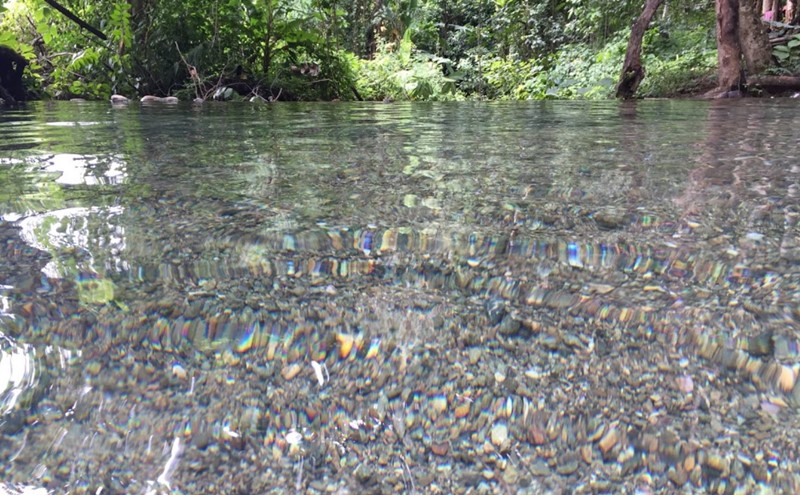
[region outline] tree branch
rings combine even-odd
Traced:
[[[46,3],[57,10],[69,19],[90,32],[100,39],[105,41],[107,39],[106,35],[81,19],[65,7],[54,0],[45,0]]]

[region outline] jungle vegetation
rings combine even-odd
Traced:
[[[173,96],[183,99],[346,100],[409,100],[606,98],[614,95],[644,97],[692,94],[716,87],[723,94],[742,88],[759,73],[791,86],[789,77],[800,68],[800,34],[796,34],[796,14],[792,0],[646,0],[521,0],[58,0],[5,0],[0,8],[0,43],[26,59],[24,81],[29,97],[107,99],[111,94]],[[632,29],[639,46],[629,46]],[[760,48],[751,64],[751,47]]]

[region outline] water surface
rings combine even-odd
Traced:
[[[720,493],[798,492],[798,342],[800,251],[795,101],[673,101],[408,104],[307,104],[110,107],[104,104],[46,103],[0,113],[0,420],[1,492],[152,493],[434,493],[667,493],[692,489]]]

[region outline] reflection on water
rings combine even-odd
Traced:
[[[11,340],[4,337],[7,349],[0,352],[0,386],[2,400],[0,406],[4,414],[11,412],[14,408],[21,393],[26,389],[32,388],[36,382],[34,362],[29,346],[16,346]]]
[[[108,163],[102,163],[98,157],[86,157],[78,155],[64,154],[58,154],[53,156],[43,170],[45,172],[56,174],[56,183],[76,185],[83,184],[89,185],[106,184],[120,184],[124,179],[124,164],[113,156],[105,157]],[[97,175],[97,171],[102,165],[104,169]]]
[[[412,493],[672,492],[753,493],[800,491],[796,450],[799,400],[800,235],[793,102],[661,102],[615,103],[214,105],[170,108],[45,104],[0,115],[3,154],[0,158],[0,302],[0,454],[6,459],[0,491],[20,491],[19,484],[50,490],[117,493],[242,492]]]
[[[16,214],[6,214],[3,219],[14,223],[20,229],[19,236],[31,247],[56,255],[41,271],[50,278],[74,277],[78,268],[86,272],[104,271],[111,266],[118,270],[124,269],[124,261],[116,253],[123,251],[125,246],[124,228],[114,223],[114,218],[123,213],[121,205],[107,208],[90,208],[78,207],[59,209],[39,214],[23,216]],[[95,266],[95,261],[92,252],[97,251],[99,242],[107,255],[103,257],[99,266]],[[90,226],[90,221],[96,221],[103,218],[108,221],[97,228]],[[56,254],[66,252],[73,253],[71,257],[64,259]]]

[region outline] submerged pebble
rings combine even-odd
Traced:
[[[494,446],[499,448],[505,444],[508,439],[508,429],[507,425],[503,422],[499,422],[494,424],[491,430],[490,435],[492,443]]]

